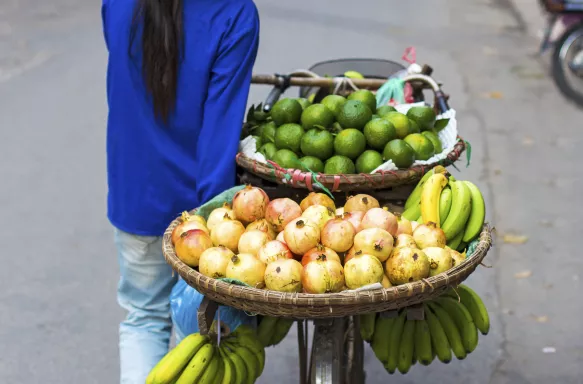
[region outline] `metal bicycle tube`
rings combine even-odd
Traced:
[[[309,384],[344,384],[346,377],[343,367],[344,345],[345,318],[314,320],[314,333],[312,349],[312,355],[310,380]]]

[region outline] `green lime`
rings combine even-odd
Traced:
[[[299,159],[300,164],[299,166],[302,171],[311,171],[317,173],[323,173],[324,171],[324,163],[320,159],[313,156],[305,156]]]
[[[287,149],[279,149],[273,157],[273,161],[279,165],[283,168],[288,169],[292,168],[295,169],[299,168],[298,157],[294,152]]]
[[[366,146],[366,140],[364,134],[360,131],[353,128],[349,128],[345,129],[336,135],[334,142],[334,147],[336,155],[342,155],[354,160],[365,150]]]
[[[325,105],[327,108],[333,112],[335,116],[337,116],[346,102],[345,98],[339,95],[328,95],[322,99],[321,104]]]
[[[303,128],[307,130],[319,127],[323,128],[327,128],[335,121],[335,117],[332,111],[328,109],[325,105],[321,104],[313,104],[305,109],[301,115],[301,121]]]
[[[326,161],[324,169],[324,174],[355,174],[355,166],[352,160],[347,157],[339,155],[335,155]]]
[[[432,143],[434,147],[435,154],[441,153],[443,151],[442,144],[437,134],[433,131],[425,131],[421,133],[423,135],[429,139]]]
[[[376,114],[374,114],[371,116],[371,120],[377,119],[381,117],[380,116]]]
[[[382,150],[388,142],[396,138],[396,132],[394,127],[390,121],[383,119],[379,118],[372,120],[366,124],[363,131],[368,145],[370,147],[377,150]]]
[[[259,152],[265,156],[268,160],[273,160],[274,155],[277,151],[275,144],[271,143],[267,143],[265,144],[264,144],[260,147]]]
[[[415,133],[419,133],[421,132],[420,128],[418,124],[415,120],[409,119],[409,134]]]
[[[322,160],[326,160],[334,154],[334,136],[328,131],[315,128],[308,131],[302,136],[300,145],[301,151],[304,155],[317,157]]]
[[[343,128],[353,128],[357,129],[362,130],[368,121],[370,121],[372,117],[372,113],[369,107],[360,101],[356,100],[348,100],[344,105],[341,110],[337,117],[337,120]]]
[[[389,112],[383,117],[392,123],[396,131],[397,138],[402,139],[409,134],[410,125],[409,120],[406,115],[399,112]]]
[[[384,163],[382,155],[378,152],[374,150],[367,150],[361,154],[357,159],[355,164],[357,173],[365,173],[369,174],[370,173]]]
[[[408,168],[412,165],[415,160],[415,153],[411,147],[404,140],[396,139],[389,142],[385,147],[383,152],[383,156],[384,160],[392,160],[395,165],[399,168]]]
[[[435,112],[433,108],[428,106],[416,106],[408,109],[407,115],[410,119],[415,120],[419,126],[422,132],[433,128],[436,120],[436,116]]]
[[[311,105],[313,104],[308,100],[304,98],[296,98],[295,100],[301,105],[302,109],[305,109]]]
[[[346,71],[344,74],[344,76],[348,78],[359,79],[364,79],[364,76],[360,73],[359,72],[350,70],[351,71]]]
[[[274,122],[278,126],[290,123],[295,123],[299,122],[302,112],[302,106],[297,100],[288,98],[284,98],[276,102],[271,111],[271,116]]]
[[[260,132],[261,138],[263,143],[274,143],[275,139],[275,134],[277,127],[274,122],[268,122],[270,123],[263,124]]]
[[[256,142],[256,150],[260,150],[259,149],[262,145],[262,140],[260,136],[254,136],[256,135],[252,136],[255,138]]]
[[[294,152],[298,153],[300,150],[301,139],[304,133],[304,130],[301,125],[297,124],[285,124],[278,127],[275,134],[275,144],[278,149],[288,149]]]
[[[434,147],[432,143],[427,137],[423,135],[418,133],[414,133],[407,136],[404,141],[412,147],[415,153],[415,158],[419,160],[427,160],[433,156],[435,152]]]
[[[389,112],[393,112],[398,111],[392,106],[386,105],[382,105],[384,106],[378,107],[376,113],[381,117],[385,117]]]
[[[376,111],[377,102],[376,97],[371,91],[367,90],[359,90],[350,94],[347,99],[350,100],[357,100],[362,102],[369,107],[372,113],[375,113]]]

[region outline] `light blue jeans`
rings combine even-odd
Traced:
[[[162,251],[162,238],[154,236],[143,236],[135,235],[115,229],[114,234],[118,255],[121,276],[118,287],[118,302],[120,306],[128,311],[126,319],[120,324],[119,333],[120,365],[120,384],[144,384],[149,371],[168,351],[172,328],[169,297],[172,288],[176,282],[177,276],[172,276],[172,268],[165,262]]]

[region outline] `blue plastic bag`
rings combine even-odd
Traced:
[[[171,314],[178,343],[186,336],[190,334],[199,332],[197,317],[197,311],[204,297],[203,295],[190,286],[180,277],[178,281],[173,288],[170,296]],[[256,317],[247,315],[245,312],[228,306],[220,305],[215,318],[217,321],[220,315],[220,321],[223,327],[226,326],[230,332],[234,331],[237,327],[243,324],[256,328]]]

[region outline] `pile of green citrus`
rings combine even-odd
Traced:
[[[304,99],[281,98],[272,108],[269,118],[265,119],[253,132],[259,144],[258,149],[266,158],[275,162],[284,168],[296,168],[329,174],[342,174],[369,173],[389,159],[399,168],[409,168],[415,160],[425,160],[442,151],[442,146],[434,127],[436,116],[432,108],[424,106],[411,108],[406,115],[398,112],[391,106],[376,107],[376,96],[368,90],[359,90],[345,98],[338,95],[330,95],[315,105]]]

